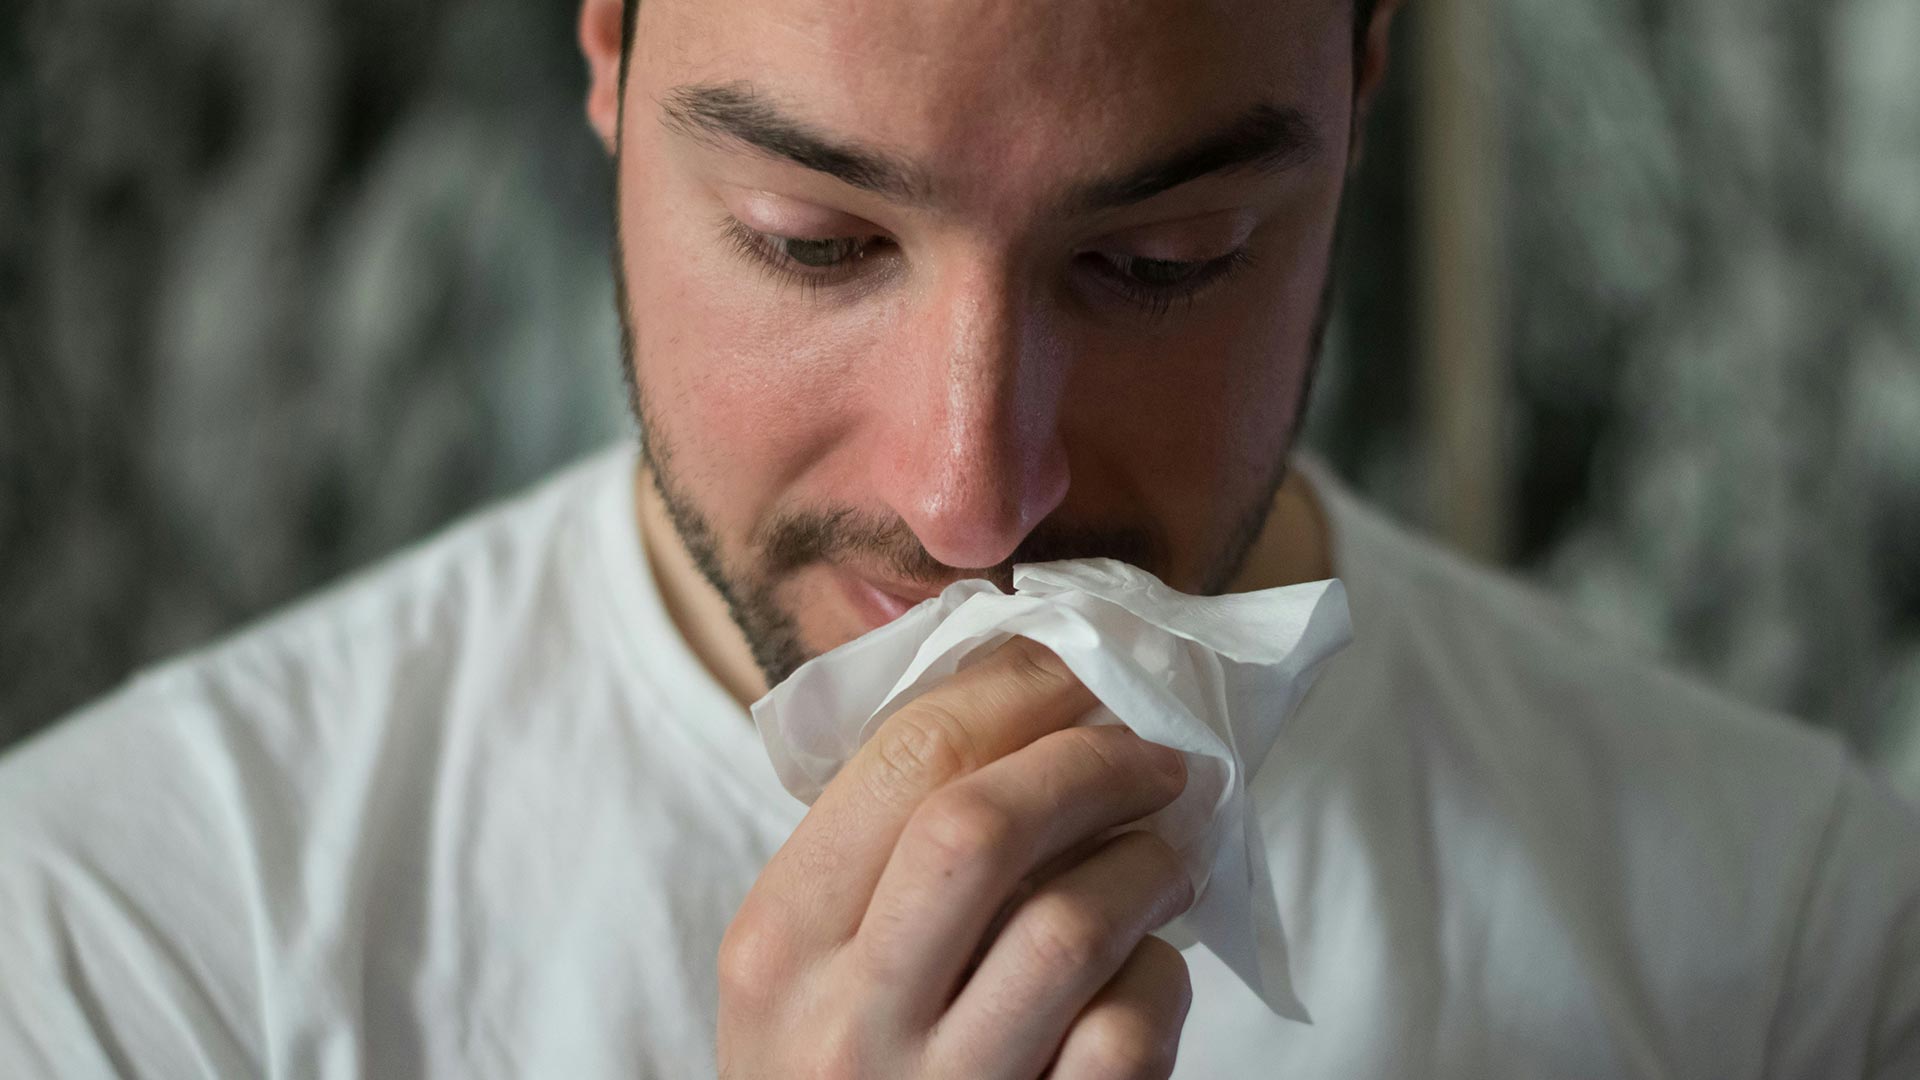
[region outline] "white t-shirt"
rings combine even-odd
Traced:
[[[778,784],[746,715],[704,671],[664,613],[634,527],[631,450],[614,450],[234,639],[151,672],[0,762],[0,1076],[685,1078],[713,1074],[716,945],[737,904],[803,812]],[[1309,1027],[1275,1018],[1205,950],[1189,951],[1196,996],[1181,1048],[1180,1077],[1920,1077],[1920,822],[1853,765],[1834,738],[1756,714],[1586,639],[1541,599],[1404,535],[1310,467],[1330,521],[1357,637],[1329,666],[1255,779],[1256,796]]]

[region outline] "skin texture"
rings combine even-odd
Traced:
[[[764,679],[872,627],[847,598],[837,564],[913,600],[973,571],[1005,581],[1017,558],[1121,554],[1188,592],[1227,588],[1272,499],[1307,383],[1353,128],[1354,52],[1345,0],[1303,0],[1169,5],[1149,2],[871,4],[650,0],[639,8],[626,88],[597,75],[589,110],[619,159],[621,266],[631,374],[666,515],[746,629]],[[912,205],[664,124],[663,103],[684,87],[743,83],[810,127],[900,158],[928,180],[932,198]],[[1058,205],[1073,188],[1164,155],[1260,103],[1296,109],[1312,123],[1315,150],[1288,169],[1210,177],[1121,210],[1076,215]],[[752,261],[718,224],[730,216],[767,235],[886,238],[840,280],[808,287]],[[1250,262],[1159,314],[1116,291],[1101,257],[1212,258],[1239,247]],[[773,556],[768,542],[797,517],[846,525],[808,565]]]
[[[1356,42],[1350,0],[927,0],[644,0],[622,80],[620,0],[585,0],[579,29],[591,76],[587,115],[617,161],[620,310],[648,465],[636,479],[643,533],[670,612],[700,657],[743,703],[802,660],[850,639],[954,579],[982,575],[1006,584],[1013,562],[1101,554],[1129,559],[1187,592],[1250,588],[1327,576],[1325,529],[1308,490],[1284,469],[1313,365],[1342,193],[1364,104],[1384,70],[1388,3]],[[1167,1076],[1188,1002],[1184,962],[1149,932],[1186,907],[1191,891],[1166,845],[1140,832],[1097,838],[1170,802],[1183,782],[1175,759],[1123,730],[1070,728],[1093,701],[1051,653],[1019,640],[895,714],[829,788],[757,882],[722,945],[719,1056],[726,1076]],[[1288,113],[1308,137],[1265,167],[1216,172],[1133,201],[1091,205],[1086,197],[1264,109]],[[901,183],[851,183],[702,127],[715,108],[782,119],[889,168]],[[1183,296],[1168,279],[1206,282]]]

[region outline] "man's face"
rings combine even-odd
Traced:
[[[866,0],[644,0],[638,13],[619,137],[620,272],[630,368],[654,478],[689,549],[731,606],[769,679],[881,623],[954,579],[984,575],[1006,585],[1013,562],[1089,556],[1122,557],[1186,591],[1219,591],[1234,577],[1278,483],[1309,373],[1348,157],[1353,101],[1351,0],[967,0],[888,4]]]

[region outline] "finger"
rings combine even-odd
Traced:
[[[962,1055],[972,1076],[1032,1076],[1039,1072],[1061,1046],[1061,1037],[1149,934],[1191,904],[1192,884],[1176,855],[1162,839],[1137,830],[1112,838],[1087,860],[1046,883],[1017,909],[936,1029],[935,1045],[944,1052]]]
[[[1117,974],[1093,999],[1068,1032],[1048,1080],[1166,1080],[1175,1068],[1180,1035],[1192,1000],[1188,967],[1178,950],[1158,937],[1145,937]]]
[[[1041,874],[1051,860],[1107,831],[1149,815],[1174,800],[1184,784],[1184,767],[1179,752],[1150,743],[1122,726],[1105,726],[1057,731],[950,784],[925,799],[911,817],[882,874],[855,940],[866,980],[898,989],[885,1000],[929,1023],[944,1010],[963,971],[993,919],[1023,880]]]
[[[930,792],[1051,732],[1071,726],[1098,702],[1053,652],[1025,638],[1013,638],[982,660],[920,696],[889,718],[829,784],[794,834],[763,870],[753,892],[781,898],[792,911],[791,897],[805,897],[810,926],[790,928],[817,941],[844,942],[853,935],[865,912],[874,887],[911,813]]]

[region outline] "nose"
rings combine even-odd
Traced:
[[[1069,480],[1067,456],[1060,434],[1061,407],[1067,374],[1067,355],[1041,306],[1024,299],[1012,274],[985,265],[944,276],[911,308],[894,362],[900,365],[890,391],[875,404],[888,418],[883,439],[872,459],[876,489],[935,559],[950,566],[973,569],[997,566],[1066,496]]]

